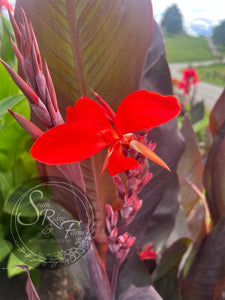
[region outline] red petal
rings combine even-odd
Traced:
[[[105,141],[104,141],[102,136],[98,134],[95,128],[86,128],[81,124],[71,123],[60,125],[49,130],[40,137],[33,145],[30,152],[34,159],[47,164],[54,164],[54,165],[71,163],[83,160],[95,154],[109,144]]]
[[[119,133],[123,134],[154,127],[167,122],[172,119],[178,115],[180,111],[180,107],[177,100],[174,96],[163,96],[159,94],[142,90],[131,93],[121,103],[116,114],[115,121],[115,126]]]
[[[67,108],[67,112],[66,123],[74,122],[78,123],[82,123],[85,127],[95,128],[100,131],[106,129],[113,129],[109,122],[107,117],[105,115],[103,110],[99,104],[90,98],[85,97],[80,99],[76,102],[76,103],[74,107],[69,107]]]
[[[125,171],[128,170],[137,168],[139,165],[137,161],[134,158],[130,157],[125,157],[122,152],[122,148],[120,143],[117,143],[113,146],[111,154],[109,157],[108,166],[108,171],[111,176],[112,176]]]

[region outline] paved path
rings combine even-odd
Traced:
[[[196,100],[197,101],[205,100],[204,101],[204,102],[207,108],[211,109],[214,105],[216,101],[217,101],[223,90],[223,89],[224,88],[204,82],[202,82],[197,85]],[[170,69],[172,78],[181,78],[181,70],[191,65],[193,67],[204,65],[209,65],[214,63],[218,63],[218,61],[206,61],[204,62],[194,62],[190,64],[191,63],[173,63],[169,64]],[[220,62],[225,62],[225,60],[224,60]]]

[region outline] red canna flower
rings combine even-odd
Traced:
[[[155,259],[156,255],[157,257],[157,253],[158,252],[154,251],[153,246],[154,245],[150,244],[144,248],[139,254],[140,259],[142,260],[146,260]]]
[[[182,75],[183,73],[183,80],[186,81],[187,81],[195,85],[196,83],[200,82],[198,77],[196,69],[192,68],[185,68],[187,69],[183,70]]]
[[[192,68],[185,68],[182,73],[182,77],[180,81],[177,83],[177,87],[184,90],[184,94],[188,94],[191,86],[192,85],[196,86],[196,84],[200,82],[200,81],[198,77],[196,69]]]
[[[14,10],[12,5],[10,3],[9,4],[7,0],[0,0],[0,13],[4,8],[7,9],[8,9],[12,11]]]
[[[168,169],[168,166],[151,150],[145,145],[140,142],[133,132],[151,128],[167,122],[177,116],[180,111],[180,107],[175,96],[165,96],[155,93],[142,90],[130,94],[122,101],[115,115],[111,109],[97,94],[97,98],[101,105],[89,98],[84,97],[77,101],[74,107],[67,107],[67,113],[66,122],[49,130],[39,137],[31,149],[31,155],[37,160],[44,163],[57,165],[71,163],[81,161],[94,155],[104,148],[109,146],[107,154],[103,164],[102,172],[108,167],[109,174],[114,175],[129,169],[134,169],[138,167],[138,162],[130,156],[124,157],[123,148],[132,148],[141,153],[151,160]]]
[[[189,92],[190,86],[189,82],[185,82],[181,80],[182,81],[179,81],[177,85],[178,89],[183,89],[184,94],[187,95]]]

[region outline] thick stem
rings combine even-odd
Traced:
[[[192,96],[190,98],[190,112],[192,108],[194,103],[196,91],[196,87],[195,85],[192,93]]]
[[[93,246],[91,246],[86,255],[87,266],[88,268],[89,274],[93,288],[97,296],[98,300],[112,300],[115,298],[113,298],[111,289],[108,278],[106,274],[101,267],[97,259]]]
[[[86,259],[88,270],[89,275],[92,286],[99,300],[112,300],[112,294],[110,285],[108,277],[106,271],[104,267],[101,263],[101,261],[95,248],[94,244],[93,242],[90,248],[85,255]],[[76,183],[82,188],[85,193],[86,189],[81,168],[79,163],[75,163],[77,164],[72,164],[59,166],[60,170],[66,178]],[[79,215],[79,210],[78,213]]]

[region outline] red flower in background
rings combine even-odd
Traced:
[[[186,81],[188,81],[192,83],[192,84],[196,84],[196,83],[200,82],[198,77],[196,69],[192,68],[188,68],[184,70],[183,69],[182,75],[183,73],[183,79]]]
[[[144,248],[139,254],[140,259],[142,260],[146,260],[155,259],[155,258],[157,254],[157,253],[158,252],[154,251],[153,246],[154,245],[150,244]]]
[[[1,12],[4,8],[7,9],[9,8],[12,12],[14,10],[12,5],[10,3],[9,4],[7,0],[0,0],[0,14]]]
[[[98,96],[101,105],[89,98],[84,97],[77,101],[74,107],[67,107],[67,113],[66,122],[49,130],[39,137],[31,149],[31,155],[37,160],[44,163],[57,165],[78,162],[94,155],[104,148],[108,146],[108,152],[103,164],[102,172],[108,167],[109,174],[114,175],[121,172],[138,167],[138,162],[133,158],[128,156],[124,157],[123,148],[132,148],[141,153],[153,161],[166,168],[169,169],[167,165],[152,151],[137,138],[132,132],[151,128],[167,122],[177,116],[180,111],[180,107],[175,96],[163,96],[159,94],[141,90],[143,91],[137,91],[127,96],[121,103],[115,115],[111,108]]]
[[[191,86],[192,85],[196,86],[196,84],[200,82],[200,81],[198,77],[196,69],[192,68],[186,68],[182,73],[182,77],[180,81],[178,82],[177,86],[179,89],[183,89],[185,94],[188,94]]]

